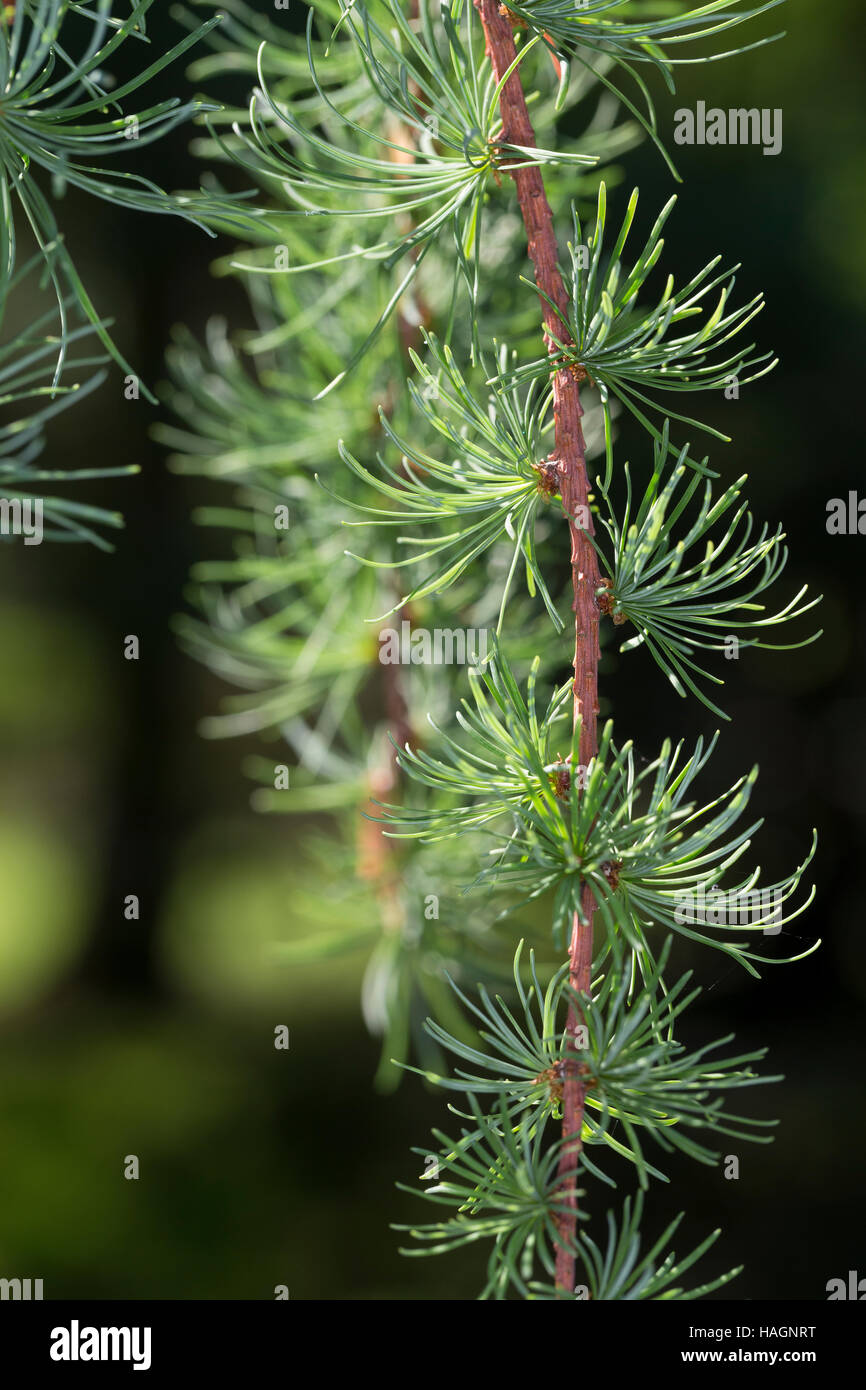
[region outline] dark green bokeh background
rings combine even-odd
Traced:
[[[404,1262],[387,1222],[420,1214],[393,1186],[419,1171],[410,1151],[442,1117],[442,1101],[410,1080],[392,1097],[377,1096],[370,1085],[378,1048],[363,1032],[357,999],[363,959],[307,968],[274,966],[268,943],[302,928],[292,902],[297,876],[291,819],[262,819],[247,808],[239,745],[204,743],[195,726],[219,698],[217,683],[178,653],[169,630],[190,563],[219,544],[190,525],[190,508],[209,497],[206,485],[173,477],[147,434],[160,412],[124,400],[119,373],[99,393],[56,422],[51,446],[65,466],[141,463],[142,476],[102,491],[129,519],[114,557],[79,548],[1,548],[0,566],[0,1275],[44,1278],[46,1297],[271,1298],[275,1284],[288,1284],[293,1298],[473,1298],[478,1258]],[[824,591],[822,642],[799,653],[748,655],[725,670],[731,725],[723,730],[719,762],[732,775],[761,763],[755,808],[768,819],[757,849],[770,872],[789,868],[819,826],[818,902],[796,930],[825,939],[821,953],[754,982],[719,956],[691,958],[709,991],[689,1022],[696,1040],[735,1030],[741,1048],[771,1044],[770,1069],[786,1073],[782,1086],[751,1093],[750,1113],[780,1117],[777,1142],[765,1148],[739,1146],[741,1179],[682,1162],[671,1164],[672,1186],[652,1190],[648,1235],[681,1208],[687,1212],[678,1249],[720,1224],[725,1235],[707,1261],[707,1274],[743,1261],[747,1268],[726,1297],[822,1300],[827,1279],[866,1269],[863,1186],[866,953],[863,942],[866,701],[863,579],[866,538],[826,535],[826,500],[866,486],[862,458],[864,334],[863,11],[854,0],[822,7],[795,0],[780,11],[789,36],[779,45],[712,68],[684,69],[677,101],[660,101],[661,126],[670,133],[675,105],[783,107],[784,153],[773,159],[752,148],[680,150],[684,187],[667,236],[668,262],[684,275],[716,252],[743,265],[740,293],[767,292],[756,336],[783,358],[777,372],[713,415],[735,440],[712,459],[726,479],[748,470],[755,513],[786,525],[793,557],[785,583]],[[70,196],[63,217],[70,246],[98,305],[114,313],[123,347],[152,384],[173,322],[200,328],[210,313],[244,314],[238,289],[208,273],[214,247],[197,232],[164,218],[142,219]],[[603,673],[619,724],[649,753],[663,737],[714,728],[698,707],[671,699],[651,663],[635,655]],[[669,196],[671,180],[648,146],[625,160],[625,184],[640,184],[644,220]],[[183,136],[142,156],[167,187],[189,185],[197,175]],[[126,893],[141,895],[142,921],[126,923],[121,906]],[[618,457],[642,458],[639,436],[624,430]],[[138,1183],[122,1179],[123,1156],[135,1152],[142,1165]],[[124,634],[141,636],[141,661],[122,660]],[[274,1052],[274,1024],[290,1026],[290,1053]],[[596,1228],[608,1197],[593,1193]]]

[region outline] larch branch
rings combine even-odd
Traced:
[[[563,509],[570,531],[575,629],[574,664],[574,720],[580,724],[579,764],[587,766],[597,752],[598,676],[600,610],[596,599],[600,583],[596,554],[589,538],[592,528],[578,373],[571,367],[557,370],[553,376],[554,450],[547,464],[555,467]],[[555,227],[539,167],[508,168],[507,151],[500,168],[512,176],[527,235],[528,253],[533,264],[541,302],[547,351],[555,352],[554,336],[567,346],[569,338],[565,328],[569,299],[559,266]],[[585,1096],[577,1039],[582,1020],[576,1005],[569,1010],[567,1025],[569,1056],[563,1083],[563,1146],[558,1175],[566,1211],[559,1220],[560,1241],[556,1259],[556,1284],[563,1293],[572,1293],[575,1281],[574,1239],[577,1228],[577,1185]],[[484,29],[487,54],[498,82],[517,57],[509,11],[496,0],[474,0]],[[536,146],[519,70],[516,66],[503,86],[500,97],[502,124],[501,145]],[[583,920],[575,913],[570,948],[570,984],[577,993],[590,993],[594,902],[590,889],[583,889]]]

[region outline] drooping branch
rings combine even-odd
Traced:
[[[377,805],[395,799],[399,794],[401,779],[396,750],[404,748],[412,737],[410,714],[399,666],[388,663],[380,665],[381,678],[380,691],[385,719],[385,728],[380,754],[370,773],[368,815],[360,820],[358,851],[359,876],[371,883],[378,899],[383,932],[398,933],[406,927],[406,905],[394,842],[387,837],[376,812]],[[397,328],[401,347],[408,360],[409,350],[419,348],[422,342],[420,327],[426,313],[426,306],[418,305],[418,312],[412,317],[408,317],[401,302],[397,309]],[[388,157],[398,163],[412,163],[413,131],[396,124],[390,132],[392,142]],[[410,620],[409,610],[404,606],[399,613],[399,621]],[[417,18],[417,0],[411,0],[410,15]],[[407,219],[407,235],[411,230],[411,219]]]
[[[570,532],[575,624],[574,673],[574,719],[580,723],[579,760],[585,767],[597,753],[598,669],[600,611],[597,600],[600,579],[595,552],[587,534],[592,531],[578,371],[568,369],[557,371],[553,377],[554,451],[545,464],[555,473]],[[567,344],[562,318],[568,309],[568,296],[559,266],[555,227],[539,167],[509,167],[506,154],[498,166],[512,176],[527,235],[528,253],[534,267],[541,302],[547,349],[554,351],[553,334]],[[569,1049],[563,1084],[563,1151],[558,1172],[568,1213],[560,1219],[561,1244],[557,1252],[556,1283],[562,1291],[572,1292],[575,1280],[575,1262],[571,1249],[577,1227],[576,1189],[585,1095],[577,1036],[582,1020],[577,1008],[572,1007],[567,1018]],[[508,10],[496,0],[474,0],[484,29],[487,54],[498,82],[516,59],[516,49]],[[518,67],[511,72],[501,91],[502,145],[534,147],[536,143]],[[576,992],[589,994],[591,984],[593,900],[590,890],[583,891],[583,924],[575,913],[570,950],[570,983]]]

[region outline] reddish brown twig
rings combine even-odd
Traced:
[[[580,373],[572,368],[557,369],[553,377],[554,451],[548,463],[556,468],[563,509],[570,529],[575,625],[574,684],[574,719],[580,722],[579,759],[586,766],[597,753],[597,702],[600,611],[596,599],[600,581],[596,555],[587,533],[592,531],[579,387]],[[569,299],[559,267],[555,228],[539,168],[509,168],[507,161],[499,167],[512,173],[541,300],[547,350],[555,352],[554,337],[567,347],[569,339],[564,320]],[[564,1292],[572,1292],[575,1281],[574,1238],[577,1228],[577,1179],[586,1088],[577,1055],[563,1076],[563,1148],[558,1174],[566,1211],[559,1219],[560,1240],[556,1258],[556,1284]],[[498,82],[516,58],[512,27],[498,0],[474,0],[485,32],[486,50]],[[536,144],[518,68],[512,72],[501,91],[502,144],[532,147]],[[586,887],[582,897],[584,923],[575,913],[570,950],[570,984],[577,993],[590,993],[594,897]],[[570,1008],[566,1024],[569,1054],[578,1053],[577,1039],[582,1020],[578,1007]]]
[[[383,930],[387,932],[399,932],[405,925],[405,900],[393,843],[385,835],[376,804],[394,800],[399,793],[400,777],[395,746],[402,750],[412,737],[409,716],[399,665],[385,663],[380,666],[381,678],[380,690],[386,721],[381,750],[369,777],[369,817],[362,817],[359,822],[357,854],[357,874],[372,885],[378,900]],[[400,621],[409,614],[405,608],[400,610]]]

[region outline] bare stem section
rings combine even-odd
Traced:
[[[588,486],[578,373],[569,368],[555,372],[553,383],[555,436],[554,451],[547,463],[555,468],[564,511],[570,531],[575,623],[574,677],[574,719],[580,722],[579,763],[586,766],[597,752],[598,670],[600,610],[596,599],[600,579],[595,552],[587,536],[592,526],[588,504]],[[540,168],[509,168],[507,160],[500,167],[512,175],[526,230],[529,256],[533,264],[541,301],[547,349],[553,351],[552,334],[567,342],[564,324],[555,311],[566,313],[569,299],[559,266],[553,218]],[[577,1227],[576,1187],[585,1096],[577,1037],[582,1020],[574,1006],[568,1013],[569,1065],[564,1069],[563,1102],[563,1149],[559,1172],[568,1211],[560,1220],[561,1241],[556,1260],[556,1285],[565,1292],[574,1290],[575,1263],[571,1248]],[[512,27],[506,8],[496,0],[474,0],[485,32],[487,53],[498,81],[517,59]],[[536,146],[518,66],[505,81],[500,98],[503,145]],[[576,991],[589,994],[591,981],[593,900],[590,890],[583,891],[583,924],[575,913],[570,951],[570,983]]]

